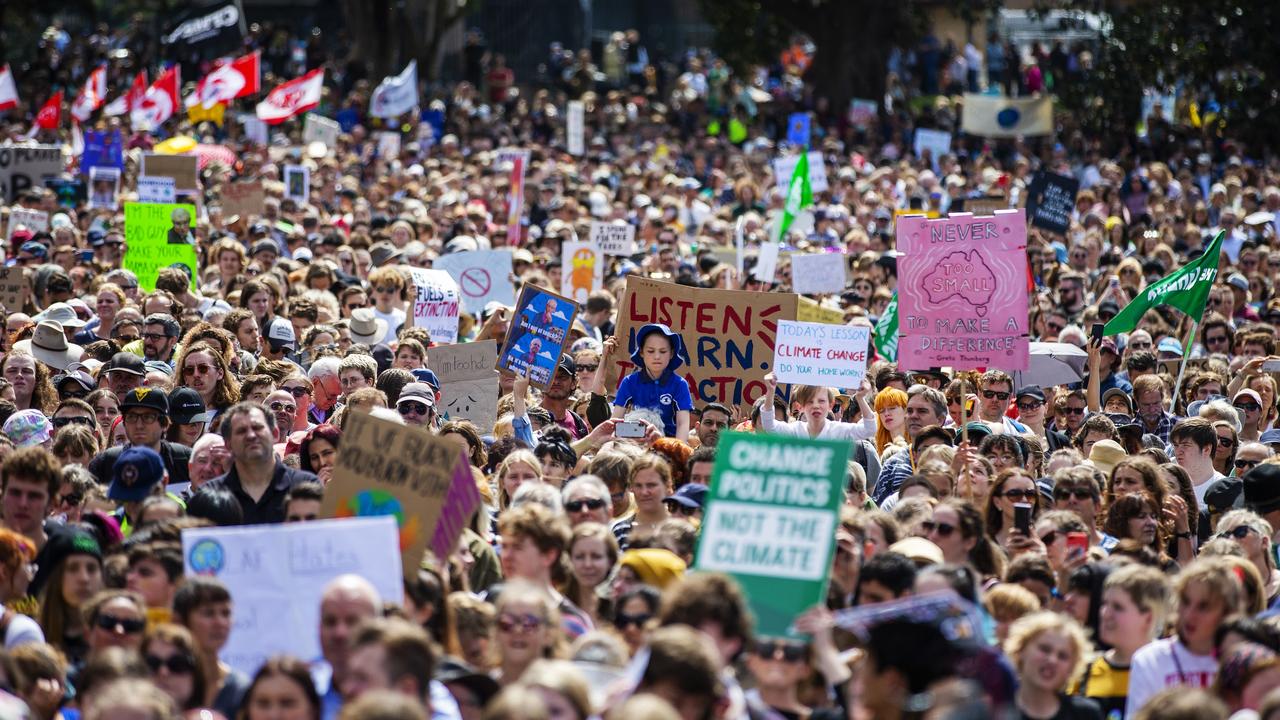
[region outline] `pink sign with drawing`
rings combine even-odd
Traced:
[[[931,220],[921,216],[901,216],[897,220],[899,323],[899,366],[906,370],[923,370],[933,367],[950,367],[956,369],[994,368],[1026,371],[1029,354],[1028,308],[1025,210],[997,211],[993,216],[975,216],[967,213]]]

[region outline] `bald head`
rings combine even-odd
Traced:
[[[356,627],[366,620],[379,616],[382,598],[372,584],[360,576],[349,574],[334,579],[325,588],[322,595],[320,610],[320,640],[323,656],[333,669],[335,680],[345,675],[352,634]]]

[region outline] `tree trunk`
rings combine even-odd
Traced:
[[[807,77],[813,83],[815,97],[827,97],[833,109],[846,107],[853,97],[871,99],[880,102],[884,92],[884,68],[892,47],[914,36],[914,20],[906,2],[887,3],[871,11],[860,3],[824,3],[823,8],[793,15],[788,19],[813,39],[816,50]]]

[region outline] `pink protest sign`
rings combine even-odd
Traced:
[[[932,220],[922,216],[900,216],[897,221],[899,321],[899,366],[907,370],[923,370],[933,367],[949,367],[963,370],[983,367],[1026,371],[1029,357],[1026,234],[1025,210],[1017,209],[980,217],[965,213]]]

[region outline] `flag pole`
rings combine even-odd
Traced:
[[[1189,358],[1192,344],[1195,338],[1200,319],[1196,319],[1191,322],[1190,331],[1183,345],[1182,359],[1176,381],[1170,408],[1170,412],[1177,413],[1177,409],[1180,396],[1180,391],[1184,376],[1186,365]]]

